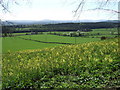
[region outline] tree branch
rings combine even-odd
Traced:
[[[120,13],[120,11],[118,11],[110,9],[98,8],[94,8],[96,9],[88,9],[91,10],[102,10],[112,12],[116,13]]]

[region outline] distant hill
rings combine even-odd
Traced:
[[[41,20],[37,21],[33,20],[10,20],[6,21],[2,21],[2,24],[7,25],[12,25],[10,24],[19,25],[25,25],[29,24],[27,25],[36,24],[52,24],[65,23],[81,23],[79,22],[83,23],[87,22],[85,23],[90,22],[109,22],[118,23],[119,22],[120,24],[120,20]]]

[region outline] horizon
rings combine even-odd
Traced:
[[[0,20],[3,21],[108,21],[110,20],[104,19],[95,19],[97,20],[87,19],[75,20],[57,20],[47,19],[44,19],[40,20]],[[114,21],[114,20],[117,21],[115,20],[120,21],[118,19],[115,19],[109,21]]]
[[[27,24],[31,25],[34,24],[59,24],[62,23],[60,24],[64,23],[62,24],[69,23],[96,23],[107,22],[105,23],[110,22],[115,23],[113,22],[117,23],[120,22],[120,20],[8,20],[6,21],[2,21],[3,24],[8,25],[9,23],[18,25],[22,24],[26,25]]]

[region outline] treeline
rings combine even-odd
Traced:
[[[66,23],[52,24],[38,25],[40,24],[34,25],[6,25],[8,26],[3,25],[2,30],[4,35],[5,33],[5,36],[8,32],[9,34],[14,33],[32,32],[30,31],[34,32],[41,32],[56,31],[79,31],[77,30],[82,31],[84,31],[89,32],[87,31],[92,31],[91,29],[106,28],[114,28],[118,27],[118,24],[120,23],[106,22],[97,22],[93,23],[89,22],[90,23]]]
[[[54,24],[47,24],[42,26],[53,29],[57,29],[56,28],[58,29],[71,30],[86,29],[92,29],[105,28],[111,28],[118,27],[118,23],[104,22],[98,22],[94,23],[68,23]]]

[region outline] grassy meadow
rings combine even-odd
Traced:
[[[3,53],[12,52],[24,50],[26,50],[29,49],[27,50],[32,49],[39,49],[48,47],[59,46],[59,44],[49,44],[36,42],[27,40],[24,40],[20,38],[14,37],[6,37],[2,39],[2,41],[3,49],[2,47]]]
[[[3,45],[3,53],[5,53],[9,51],[13,52],[16,51],[31,49],[40,49],[50,47],[62,45],[63,44],[47,43],[43,43],[27,40],[26,40],[16,37],[7,37],[3,38],[3,43],[2,41]],[[37,40],[47,42],[53,42],[68,43],[73,43],[73,44],[77,43],[75,44],[80,43],[84,43],[93,41],[97,41],[101,39],[97,38],[87,38],[75,37],[77,38],[73,37],[65,37],[61,36],[49,35],[29,35],[27,36],[18,36],[20,37],[28,39]]]
[[[109,33],[112,32],[116,33],[117,28],[115,28],[110,30],[102,29],[94,29],[93,31],[89,32],[85,32],[85,34],[91,35],[87,37],[75,37],[65,36],[53,35],[47,34],[50,32],[43,32],[43,34],[33,35],[24,35],[27,33],[15,33],[13,34],[17,36],[11,37],[2,37],[2,49],[3,53],[2,58],[2,71],[2,88],[5,89],[16,89],[23,88],[25,89],[48,88],[52,89],[57,88],[107,88],[119,88],[120,86],[120,58],[118,45],[119,41],[118,37],[114,38],[114,37],[118,35],[112,34]],[[113,37],[113,38],[104,40],[99,39],[103,36],[109,37]],[[70,33],[68,32],[51,32],[54,33]],[[96,35],[96,33],[100,33],[100,35]]]
[[[86,38],[82,37],[84,38],[80,37],[68,37],[64,36],[50,35],[33,35],[29,36],[30,35],[26,36],[18,36],[21,37],[29,39],[38,40],[48,42],[55,42],[68,43],[76,44],[79,43],[83,43],[87,42],[96,41],[100,40],[100,38]]]
[[[111,29],[93,29],[93,31],[89,32],[85,32],[85,34],[89,34],[91,36],[83,37],[72,37],[64,36],[52,35],[48,34],[49,32],[44,32],[43,34],[33,35],[25,35],[26,33],[14,33],[13,35],[20,35],[22,36],[10,37],[6,37],[2,38],[2,44],[3,46],[2,51],[3,53],[12,52],[24,50],[37,49],[41,49],[49,47],[60,46],[65,44],[58,44],[61,43],[79,44],[83,43],[96,41],[100,41],[100,37],[104,36],[107,37],[114,37],[118,35],[111,35],[110,32],[115,32],[113,33],[117,32],[117,28],[111,28],[113,29],[109,28]],[[46,43],[31,41],[34,40],[36,40],[46,42],[54,42],[52,43]],[[67,34],[71,32],[50,32],[52,33],[58,33],[62,34],[65,33]],[[96,34],[99,33],[103,35],[94,35]],[[31,40],[24,40],[24,39],[33,39]],[[27,33],[28,34],[29,34],[31,33]],[[54,43],[57,42],[58,42],[58,43]],[[23,39],[21,38],[25,38]]]
[[[2,39],[3,49],[3,53],[6,53],[10,51],[11,52],[24,50],[31,49],[40,49],[44,48],[57,46],[61,45],[65,45],[63,44],[58,44],[54,42],[62,43],[78,44],[83,43],[94,41],[98,41],[101,39],[99,38],[90,38],[74,37],[67,37],[63,36],[47,35],[25,35],[25,36],[9,37],[5,37]],[[54,43],[45,43],[37,42],[29,40],[24,40],[24,39],[29,39],[41,41],[48,42],[52,42]],[[23,39],[21,38],[25,38]]]

